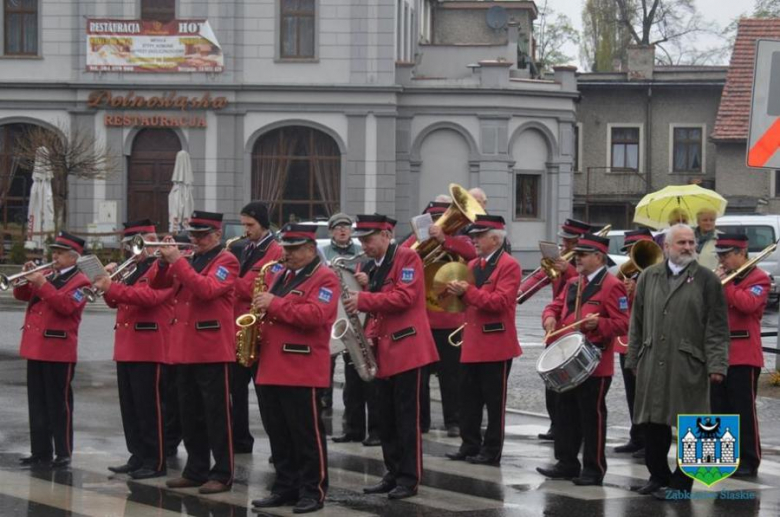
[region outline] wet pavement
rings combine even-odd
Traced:
[[[621,376],[616,374],[609,394],[608,469],[604,487],[577,487],[566,481],[546,481],[534,469],[554,462],[551,442],[540,442],[535,435],[547,429],[541,381],[535,371],[535,361],[541,351],[540,313],[550,294],[543,291],[518,312],[518,329],[525,355],[514,363],[510,377],[505,448],[501,467],[475,466],[446,459],[443,454],[456,451],[460,439],[448,438],[441,429],[440,404],[433,402],[433,430],[424,436],[424,479],[418,497],[392,503],[381,495],[363,496],[361,488],[379,481],[384,470],[380,448],[367,448],[359,444],[328,444],[330,487],[325,508],[314,515],[341,516],[445,516],[449,515],[500,516],[651,516],[780,515],[780,404],[776,399],[761,397],[758,402],[765,451],[759,477],[748,481],[729,479],[715,486],[710,492],[728,491],[731,495],[755,499],[725,500],[704,499],[679,503],[659,502],[631,491],[630,486],[642,484],[648,476],[642,461],[612,452],[612,448],[626,440],[629,425]],[[25,363],[17,358],[19,331],[23,317],[20,306],[0,295],[0,403],[3,410],[0,431],[0,516],[237,516],[258,515],[250,509],[250,500],[267,495],[274,468],[268,463],[269,447],[256,408],[251,409],[251,427],[256,439],[254,454],[236,455],[236,480],[232,492],[201,497],[195,489],[171,490],[164,487],[165,478],[134,482],[124,475],[112,475],[105,467],[126,461],[116,389],[115,368],[111,361],[113,313],[97,305],[85,313],[81,333],[80,360],[75,373],[75,452],[71,469],[58,471],[19,468],[17,458],[29,452],[25,382]],[[329,434],[340,434],[342,408],[340,391],[336,389],[334,413],[326,421]],[[182,446],[176,459],[169,460],[169,477],[178,476],[186,455]],[[263,515],[292,515],[291,506],[267,511]],[[765,327],[776,329],[777,312],[767,313]],[[433,399],[438,400],[435,378],[431,380]],[[774,356],[767,354],[768,370],[774,368]],[[695,486],[697,493],[708,492],[704,485]],[[775,347],[775,338],[768,338],[765,345]],[[338,361],[337,382],[343,378]]]

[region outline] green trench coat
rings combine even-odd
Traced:
[[[645,270],[638,280],[629,329],[629,345],[626,367],[638,370],[634,411],[634,424],[652,423],[676,426],[678,414],[710,413],[709,374],[716,373],[725,375],[728,367],[729,333],[726,301],[720,281],[714,273],[694,262],[670,284],[667,274],[667,266],[665,261]]]

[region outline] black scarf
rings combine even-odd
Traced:
[[[369,292],[380,292],[386,278],[393,265],[393,261],[397,248],[397,244],[391,243],[385,255],[382,263],[378,268],[376,267],[372,268],[369,273]]]

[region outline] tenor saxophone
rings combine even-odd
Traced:
[[[371,344],[365,334],[360,320],[356,314],[347,314],[346,318],[337,319],[332,326],[331,337],[342,341],[349,354],[357,373],[363,381],[369,382],[373,380],[377,372],[377,365]],[[352,257],[337,257],[330,263],[340,280],[342,302],[349,298],[349,287],[344,280],[344,276],[347,272],[343,264],[355,260],[364,254],[362,252]]]
[[[259,341],[261,337],[260,330],[258,323],[264,318],[265,312],[261,312],[252,306],[249,313],[243,314],[236,319],[236,324],[239,328],[236,334],[236,359],[239,364],[246,367],[252,366],[257,361]],[[253,291],[253,297],[259,293],[266,292],[268,287],[265,281],[265,275],[269,269],[279,263],[279,261],[273,261],[267,263],[262,266],[255,279]]]

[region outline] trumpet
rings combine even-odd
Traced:
[[[0,290],[5,291],[12,287],[19,287],[28,283],[27,276],[33,273],[48,269],[54,264],[54,261],[38,266],[28,271],[23,271],[19,273],[9,276],[0,273]]]
[[[120,281],[124,282],[137,270],[137,264],[138,254],[134,254],[134,255],[118,266],[114,272],[109,275],[109,277],[112,281],[119,276]],[[93,287],[85,287],[81,289],[82,293],[90,303],[94,302],[98,297],[101,297],[106,293]]]
[[[194,244],[189,243],[169,242],[161,242],[144,240],[142,235],[138,234],[132,238],[130,245],[130,249],[133,255],[139,255],[145,247],[175,246],[179,248],[183,248],[187,249],[194,248]]]
[[[517,297],[517,305],[522,304],[533,294],[535,294],[535,288],[541,283],[548,281],[555,281],[560,277],[560,273],[554,268],[555,260],[548,258],[542,258],[540,266],[527,276],[521,280],[521,284],[538,273],[539,271],[544,270],[546,276],[535,283],[528,289],[520,293]],[[597,236],[604,237],[611,231],[612,225],[605,225],[600,231],[596,233]],[[570,261],[574,255],[575,251],[570,251],[561,255],[560,258],[565,261]]]

